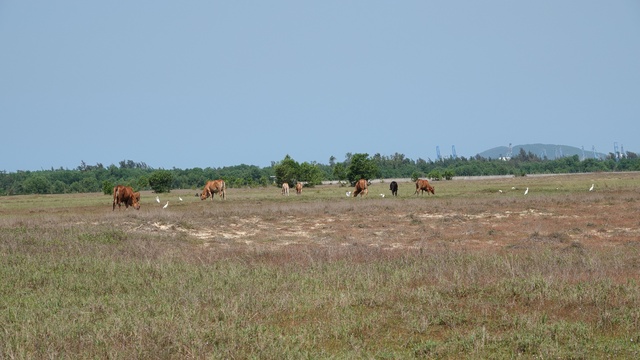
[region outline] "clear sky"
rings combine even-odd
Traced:
[[[264,167],[289,155],[299,162],[328,163],[331,156],[342,162],[347,152],[391,155],[397,152],[413,159],[436,159],[436,145],[446,157],[454,144],[458,156],[469,157],[493,147],[537,143],[569,145],[606,153],[613,152],[614,141],[629,151],[640,152],[640,0],[446,1],[324,1],[134,1],[0,0],[0,171],[76,168],[80,163],[111,165],[127,159],[157,168],[217,167],[246,164]]]

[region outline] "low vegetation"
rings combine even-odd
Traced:
[[[640,291],[638,265],[640,258],[640,222],[637,218],[640,178],[636,172],[478,180],[457,180],[435,183],[436,195],[413,196],[414,184],[400,182],[399,197],[391,199],[387,183],[373,183],[367,198],[347,198],[339,185],[319,186],[285,198],[276,187],[229,189],[227,200],[201,201],[189,190],[172,190],[157,203],[151,192],[143,192],[141,210],[111,210],[111,197],[100,194],[5,196],[0,201],[0,358],[537,358],[637,358],[640,354]]]

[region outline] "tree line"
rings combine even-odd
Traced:
[[[411,159],[397,153],[387,156],[378,153],[371,156],[366,153],[347,153],[341,163],[332,155],[327,165],[314,162],[299,163],[289,156],[266,167],[245,164],[217,168],[165,169],[155,169],[143,162],[124,160],[106,167],[102,164],[88,165],[84,161],[75,169],[55,169],[34,171],[0,172],[0,195],[38,194],[53,194],[99,192],[111,194],[113,187],[118,184],[130,186],[137,191],[150,190],[157,192],[168,192],[172,189],[194,189],[203,187],[207,180],[224,179],[229,188],[281,185],[284,181],[292,185],[300,181],[309,188],[327,181],[341,181],[345,184],[352,183],[361,178],[371,179],[378,178],[429,178],[433,180],[446,180],[458,176],[503,175],[525,176],[529,174],[628,171],[640,171],[640,160],[636,153],[628,152],[621,159],[611,154],[605,159],[580,159],[578,155],[551,160],[536,155],[521,149],[520,153],[508,160],[484,158],[478,155],[470,158],[460,157],[437,160]]]

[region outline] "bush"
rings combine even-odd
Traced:
[[[113,190],[115,186],[110,180],[104,180],[102,184],[102,191],[104,195],[109,195],[113,194]]]
[[[452,180],[453,176],[454,176],[454,172],[452,170],[448,169],[444,171],[443,175],[446,180]]]
[[[438,181],[442,179],[442,175],[440,171],[436,170],[432,170],[428,175],[428,176],[430,179]]]
[[[157,170],[152,173],[148,181],[151,188],[154,192],[159,193],[170,192],[170,188],[173,181],[173,176],[171,172],[167,170]]]

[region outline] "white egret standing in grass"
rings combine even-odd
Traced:
[[[593,183],[589,189],[590,192],[593,191],[594,187],[594,185]]]
[[[384,194],[380,194],[380,197],[384,198],[386,196]]]
[[[183,201],[184,200],[180,197],[179,196],[179,201]]]
[[[168,207],[169,201],[167,201],[167,202],[163,207],[163,209],[166,209]]]
[[[158,196],[156,196],[156,202],[159,203],[160,203],[160,200]]]
[[[351,193],[351,191],[347,191],[346,194],[347,197],[350,197]]]
[[[529,190],[529,188],[527,187],[524,193],[524,195],[527,195]]]

